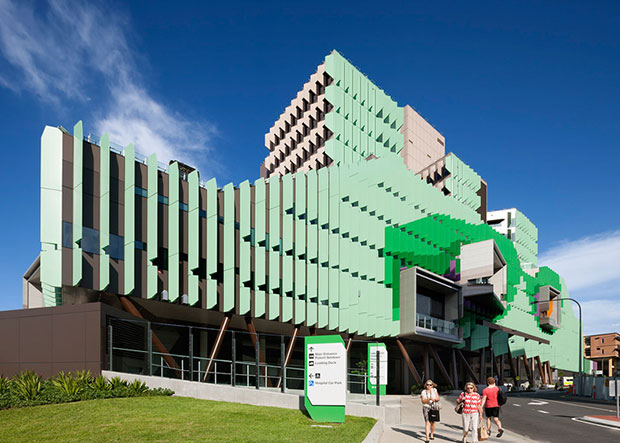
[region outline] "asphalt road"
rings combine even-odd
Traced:
[[[587,415],[616,415],[615,405],[593,403],[570,399],[566,399],[563,394],[554,392],[529,394],[509,394],[507,404],[502,407],[500,418],[507,429],[540,442],[567,443],[620,442],[620,429],[615,429],[579,421],[578,418]],[[496,433],[493,425],[493,436],[489,441],[493,440],[497,441],[501,440],[494,437]]]

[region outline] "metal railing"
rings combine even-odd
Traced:
[[[297,340],[296,345],[290,352],[297,355],[286,365],[285,342],[287,337],[275,334],[227,331],[221,341],[226,343],[220,349],[220,356],[213,358],[208,346],[219,332],[218,329],[148,322],[142,320],[110,319],[108,326],[108,366],[110,370],[226,385],[273,389],[303,391],[305,380],[303,355],[303,339]],[[368,394],[365,370],[347,371],[348,391],[352,394]]]
[[[454,321],[450,321],[437,318],[423,314],[417,313],[416,316],[416,326],[421,328],[443,333],[451,335],[458,335],[458,326]]]

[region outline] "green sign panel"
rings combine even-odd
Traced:
[[[341,423],[345,421],[346,388],[346,367],[347,357],[344,342],[339,335],[331,335],[327,336],[311,336],[305,337],[305,396],[304,401],[305,407],[312,419],[319,422],[336,422]]]
[[[369,391],[372,395],[376,395],[377,373],[377,350],[380,354],[379,365],[380,372],[379,376],[380,378],[379,382],[380,386],[380,395],[386,395],[386,391],[388,370],[388,356],[385,344],[381,343],[368,343],[368,373],[367,386]]]

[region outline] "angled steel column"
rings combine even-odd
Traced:
[[[447,379],[452,388],[452,389],[456,389],[456,385],[453,379],[449,376],[448,372],[440,359],[438,354],[434,348],[431,344],[427,344],[428,349],[430,350],[433,357],[441,372],[445,379]]]
[[[299,331],[298,327],[293,328],[293,333],[290,338],[288,346],[286,352],[284,363],[284,368],[286,368],[289,364]],[[278,381],[277,387],[280,387],[282,380],[283,375],[281,370]]]
[[[424,350],[423,357],[424,371],[423,378],[426,380],[430,379],[430,366],[428,349],[425,345]]]
[[[499,357],[493,357],[492,361],[493,363],[493,369],[498,379],[498,384],[501,377],[502,378],[503,378],[502,371],[500,368],[500,366],[497,361],[497,358],[501,358],[501,356]],[[503,367],[503,363],[502,361],[502,365]]]
[[[452,349],[451,360],[451,368],[453,372],[454,382],[455,386],[457,386],[457,390],[459,385],[458,374],[458,368],[457,364],[456,353],[454,349]]]
[[[208,363],[204,374],[203,381],[206,382],[208,381],[208,377],[212,366],[213,366],[213,360],[217,358],[225,333],[230,321],[230,317],[228,315],[224,317],[217,335],[215,343],[212,348]]]
[[[535,356],[537,357],[534,357],[540,374],[541,376],[541,380],[543,384],[548,384],[547,379],[547,377],[542,365],[540,358],[540,356]]]
[[[475,384],[479,384],[479,381],[475,373],[465,357],[464,356],[461,351],[457,349],[456,354],[460,359],[467,372],[472,379],[472,380]]]
[[[486,347],[481,349],[480,356],[480,380],[481,384],[485,380],[486,376]]]
[[[531,367],[530,362],[525,353],[522,355],[522,359],[526,370],[526,372],[530,386],[533,386],[534,384],[533,376]]]
[[[518,373],[515,365],[515,361],[509,349],[508,352],[508,358],[511,374],[516,385],[516,378],[518,375]]]
[[[258,335],[252,319],[251,317],[246,317],[246,327],[250,333],[250,337],[254,348],[260,350],[258,339]],[[273,386],[271,380],[267,375],[267,368],[265,359],[262,354],[259,353],[259,363],[265,365],[265,372],[267,385],[271,387]],[[265,354],[266,356],[266,351]]]
[[[400,339],[396,339],[396,343],[399,348],[404,359],[407,364],[412,375],[417,383],[421,385],[422,384],[422,380],[418,372],[412,362],[405,348],[401,342]]]
[[[174,359],[170,354],[168,349],[162,343],[154,332],[152,334],[153,345],[157,351],[163,354],[163,358],[172,369],[175,369],[175,373],[180,377],[180,368]],[[137,309],[134,305],[128,298],[123,296],[119,296],[120,301],[124,309],[129,313],[139,318],[144,320],[144,318]]]

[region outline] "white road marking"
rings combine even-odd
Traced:
[[[545,414],[549,414],[549,412],[547,411],[542,410],[538,410],[538,412]]]
[[[569,400],[565,401],[562,401],[547,399],[547,403],[548,402],[558,403],[564,405],[568,405],[583,408],[598,410],[609,412],[615,412],[615,408],[614,410],[610,409],[606,409],[598,407],[587,406],[580,404],[574,404],[576,403]]]
[[[521,407],[520,406],[522,405],[518,404],[513,404],[513,406]]]
[[[609,429],[616,430],[620,431],[620,429],[616,427],[604,425],[605,424],[600,424],[582,420],[576,417],[572,418],[571,419],[571,420],[577,422],[592,425],[602,427]]]
[[[545,401],[536,400],[536,401],[529,402],[528,405],[534,405],[538,406],[541,405],[545,405],[549,403]]]

